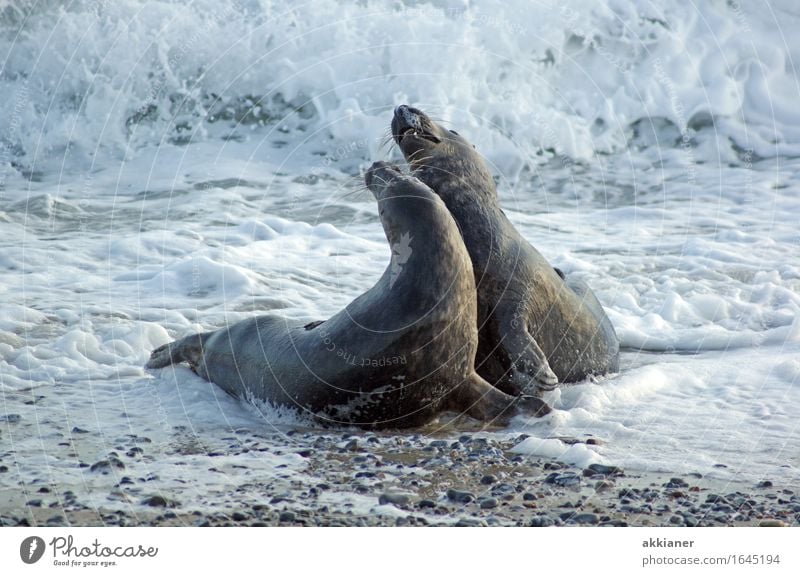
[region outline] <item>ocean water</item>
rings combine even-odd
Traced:
[[[392,109],[403,102],[416,105],[472,140],[496,172],[502,205],[519,229],[554,265],[589,282],[608,312],[623,345],[620,373],[551,392],[554,413],[543,419],[516,418],[509,427],[480,434],[529,437],[515,451],[577,464],[605,462],[633,471],[689,473],[753,483],[765,479],[800,487],[800,113],[797,108],[800,10],[791,2],[561,1],[308,2],[200,0],[191,2],[9,2],[0,7],[0,460],[0,492],[8,494],[33,481],[68,486],[101,507],[117,475],[95,475],[78,464],[104,458],[122,438],[148,437],[158,457],[132,465],[161,479],[163,489],[188,483],[199,501],[222,486],[200,455],[245,430],[263,434],[316,426],[289,411],[234,400],[184,367],[149,373],[142,368],[152,349],[174,338],[268,312],[309,320],[328,317],[374,284],[390,259],[372,197],[361,189],[362,172],[374,160],[402,161],[386,138]],[[308,473],[300,457],[272,455],[247,460],[260,477]],[[457,425],[428,428],[433,435],[458,435]],[[564,443],[563,437],[602,439],[598,445]]]

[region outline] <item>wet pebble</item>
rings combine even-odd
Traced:
[[[411,497],[407,494],[391,493],[382,493],[379,497],[379,504],[382,505],[389,504],[400,507],[404,507],[408,505]]]
[[[296,519],[296,515],[294,512],[290,511],[286,510],[288,511],[283,511],[280,513],[279,520],[281,522],[294,522]]]
[[[489,485],[493,484],[497,482],[497,477],[491,474],[487,474],[482,477],[480,481],[481,485]]]
[[[564,473],[551,473],[545,480],[546,483],[564,487],[574,487],[580,485],[580,478],[577,474],[570,472]]]
[[[176,501],[169,500],[164,497],[160,495],[151,495],[140,502],[144,505],[154,507],[175,507],[178,505]]]
[[[487,498],[480,501],[480,509],[492,509],[498,507],[498,500],[495,498]]]
[[[723,496],[715,494],[708,494],[706,498],[706,502],[709,503],[725,504],[729,504],[728,500]]]
[[[484,520],[478,518],[466,517],[462,517],[453,525],[456,527],[476,527],[489,526]]]
[[[462,504],[471,502],[475,500],[476,498],[474,494],[470,492],[460,490],[452,489],[452,488],[447,490],[447,498],[451,500]]]
[[[514,486],[510,484],[506,483],[502,483],[495,485],[492,489],[492,495],[499,495],[512,494],[516,492],[516,490]]]
[[[694,527],[698,526],[699,522],[699,520],[694,516],[690,514],[684,514],[683,516],[683,520],[687,527]]]
[[[784,527],[787,525],[782,520],[774,519],[764,519],[759,524],[760,527]]]
[[[554,520],[548,516],[537,516],[531,519],[529,523],[529,527],[549,527],[555,524]]]
[[[605,476],[618,476],[623,475],[623,471],[620,467],[598,464],[591,464],[583,471],[583,475],[586,476],[600,475]]]
[[[434,508],[436,507],[436,503],[432,500],[428,499],[424,499],[420,501],[419,501],[417,505],[420,508]]]
[[[592,513],[580,513],[576,514],[569,519],[573,522],[580,524],[599,524],[599,518],[596,514]]]
[[[690,485],[681,478],[675,477],[669,480],[664,486],[665,488],[672,489],[688,488]]]
[[[95,463],[90,466],[90,471],[95,472],[106,473],[110,472],[112,468],[123,469],[125,468],[125,464],[118,458],[114,456],[110,456],[107,460],[102,460]]]

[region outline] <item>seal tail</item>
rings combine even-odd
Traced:
[[[166,367],[172,364],[177,364],[183,362],[187,362],[190,366],[195,367],[202,361],[203,338],[204,334],[195,334],[161,346],[154,350],[145,366],[148,369],[157,369]]]

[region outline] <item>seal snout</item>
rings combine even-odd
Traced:
[[[421,111],[406,105],[401,105],[394,109],[394,116],[392,122],[392,134],[399,142],[406,133],[415,133],[421,131],[422,128],[420,119]]]
[[[395,109],[391,125],[391,129],[392,135],[398,145],[416,147],[420,145],[422,139],[437,144],[443,140],[437,135],[438,131],[434,123],[419,109],[406,105],[400,105]],[[407,137],[411,137],[409,141]]]
[[[383,191],[385,188],[402,174],[401,170],[396,166],[383,161],[379,161],[372,164],[365,174],[365,185],[376,195]]]
[[[420,111],[406,105],[400,105],[395,109],[394,114],[395,119],[398,121],[398,125],[406,129],[418,127],[419,125],[419,117]]]

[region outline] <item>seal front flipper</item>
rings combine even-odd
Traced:
[[[472,373],[454,392],[449,405],[450,409],[467,415],[477,420],[498,425],[506,425],[511,418],[522,412],[535,416],[544,416],[552,410],[544,401],[537,397],[531,396],[513,396],[506,394],[490,384],[476,373]]]
[[[512,389],[524,394],[535,396],[540,392],[554,389],[558,383],[558,378],[551,368],[546,355],[529,332],[525,323],[514,314],[504,314],[501,310],[499,319],[500,341],[498,348],[506,354],[511,364],[510,373],[505,378],[506,382],[510,384]]]
[[[477,374],[473,372],[459,386],[452,394],[449,404],[449,409],[465,414],[479,421],[501,425],[506,424],[516,413],[515,405],[517,398],[503,392],[491,385]]]

